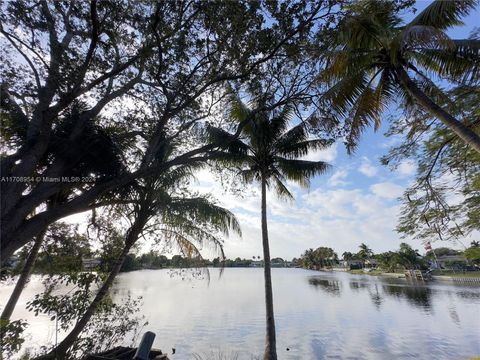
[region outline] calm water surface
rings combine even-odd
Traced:
[[[401,279],[390,279],[342,273],[326,273],[295,269],[273,269],[274,296],[277,332],[277,350],[280,359],[466,359],[480,355],[480,288],[472,286],[456,286],[448,284],[414,285]],[[147,328],[157,334],[154,346],[166,350],[176,347],[176,354],[171,359],[193,359],[193,352],[202,355],[204,359],[223,354],[228,358],[249,359],[260,358],[264,344],[264,320],[263,269],[247,268],[224,269],[222,277],[218,278],[218,269],[210,269],[211,281],[192,279],[190,275],[179,275],[167,270],[146,270],[120,274],[112,291],[115,298],[120,299],[128,295],[144,297],[142,311],[149,321]],[[28,288],[15,316],[32,319],[30,327],[32,344],[52,340],[54,335],[54,325],[45,317],[33,318],[21,308],[27,300],[41,289],[39,282],[32,281]],[[2,299],[9,289],[1,289]]]

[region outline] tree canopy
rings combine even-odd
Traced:
[[[116,1],[67,2],[27,1],[7,2],[2,5],[1,24],[2,43],[1,74],[2,138],[2,158],[1,249],[2,263],[18,249],[27,243],[49,224],[63,217],[102,206],[100,199],[127,190],[134,180],[159,174],[166,169],[187,163],[204,161],[213,147],[200,136],[206,119],[216,113],[223,98],[226,80],[253,90],[264,80],[276,84],[277,103],[293,100],[298,104],[308,102],[313,78],[305,75],[316,69],[306,66],[308,57],[301,57],[316,34],[336,22],[335,1],[287,3],[230,1],[226,2],[190,1],[186,2]],[[158,164],[156,155],[162,151],[164,135],[182,145],[169,163]],[[60,199],[52,209],[44,209],[45,203],[53,197]]]

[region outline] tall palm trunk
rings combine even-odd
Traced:
[[[127,235],[124,247],[120,256],[116,261],[107,278],[98,291],[95,297],[83,315],[70,332],[60,343],[60,344],[47,355],[37,358],[37,360],[44,359],[50,359],[63,360],[68,350],[74,343],[89,321],[108,292],[115,278],[118,274],[129,251],[137,240],[143,226],[135,226],[138,224],[134,224],[130,229]]]
[[[396,73],[399,79],[402,84],[416,100],[424,108],[441,121],[467,144],[480,153],[480,136],[448,113],[438,105],[420,89],[410,77],[403,67],[396,67]]]
[[[261,216],[263,249],[264,259],[265,298],[266,310],[266,345],[264,355],[264,360],[277,360],[276,345],[275,322],[274,320],[273,295],[271,273],[271,266],[269,246],[268,236],[267,217],[266,192],[266,178],[264,174],[262,174],[261,184],[262,190]]]
[[[34,245],[30,251],[14,289],[6,305],[2,312],[1,316],[1,320],[9,321],[12,314],[20,296],[27,282],[36,259],[40,248],[44,238],[45,232],[44,230],[42,233],[37,236],[35,240]]]

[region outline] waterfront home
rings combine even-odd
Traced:
[[[264,265],[263,261],[261,260],[255,260],[251,262],[250,267],[263,267]]]
[[[361,260],[347,260],[342,262],[342,265],[350,270],[359,269],[363,268],[363,261]]]
[[[465,265],[468,263],[466,258],[462,255],[443,255],[445,256],[441,256],[437,257],[436,261],[441,268],[448,269],[452,268],[456,265],[461,264]]]
[[[376,268],[377,266],[377,260],[375,259],[368,259],[364,261],[364,267],[369,268]]]

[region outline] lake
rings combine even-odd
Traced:
[[[428,285],[407,283],[405,280],[335,272],[330,273],[304,270],[272,268],[277,334],[277,351],[280,359],[466,359],[480,355],[480,288],[476,286],[459,286],[437,282]],[[175,348],[176,352],[170,359],[192,359],[195,352],[205,359],[219,359],[221,354],[227,359],[252,359],[261,358],[264,342],[265,321],[264,317],[263,268],[226,268],[220,278],[218,269],[210,269],[210,280],[200,279],[187,272],[163,270],[145,270],[120,274],[113,288],[113,298],[120,299],[128,295],[143,297],[142,311],[150,323],[145,329],[157,333],[154,346],[166,351]],[[30,319],[30,346],[54,340],[55,327],[46,316],[34,318],[22,309],[27,299],[42,289],[38,277],[29,284],[14,316]],[[11,287],[6,285],[0,292],[3,302]]]

